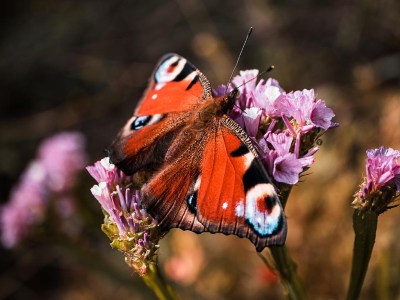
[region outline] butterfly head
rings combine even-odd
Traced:
[[[233,90],[227,93],[221,97],[219,98],[217,98],[217,103],[218,103],[220,107],[222,112],[225,114],[232,109],[237,98],[239,94],[239,90],[236,88],[233,89]]]

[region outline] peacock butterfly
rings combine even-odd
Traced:
[[[152,176],[141,189],[143,206],[159,223],[161,229],[166,230],[176,227],[198,233],[205,232],[231,234],[250,239],[258,251],[262,251],[266,246],[281,245],[285,242],[287,229],[285,216],[275,189],[249,137],[239,125],[226,115],[233,107],[238,91],[237,87],[222,97],[213,97],[209,81],[200,71],[184,58],[175,54],[167,54],[161,59],[152,75],[148,88],[133,115],[122,129],[108,150],[111,161],[128,176],[144,170]]]

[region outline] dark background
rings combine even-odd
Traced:
[[[175,52],[187,58],[205,73],[214,87],[227,81],[248,28],[253,25],[254,30],[239,64],[239,69],[264,68],[273,63],[276,68],[272,74],[286,91],[311,87],[335,111],[340,127],[325,134],[315,164],[294,190],[287,207],[289,231],[287,245],[298,264],[298,269],[311,299],[343,299],[347,286],[351,261],[353,239],[350,203],[364,172],[365,149],[382,145],[400,149],[400,4],[397,0],[329,1],[194,0],[158,1],[78,1],[22,0],[2,3],[0,23],[0,199],[4,204],[27,163],[35,157],[36,149],[42,139],[56,132],[68,130],[81,131],[86,137],[91,163],[106,155],[103,151],[132,112],[158,59],[167,52]],[[68,243],[57,234],[47,232],[48,226],[63,226],[51,217],[15,250],[0,249],[0,298],[8,299],[149,299],[146,288],[124,264],[122,256],[109,247],[107,239],[99,230],[103,215],[88,189],[95,182],[83,171],[76,190],[80,213],[74,222],[79,224],[79,233]],[[281,287],[263,266],[250,242],[233,237],[205,234],[201,235],[175,230],[168,235],[161,247],[161,266],[184,299],[253,299],[283,297]],[[377,240],[364,288],[363,299],[391,299],[399,297],[400,266],[398,237],[400,233],[400,210],[396,209],[380,216]],[[183,271],[183,276],[167,269],[172,259]]]

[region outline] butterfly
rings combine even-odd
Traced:
[[[176,54],[167,54],[160,61],[154,71],[143,97],[139,102],[132,116],[121,130],[107,151],[112,162],[127,175],[138,173],[143,171],[149,173],[150,177],[141,189],[142,205],[158,222],[162,230],[168,230],[176,227],[198,233],[207,232],[246,237],[255,245],[257,251],[262,251],[266,246],[281,245],[285,242],[287,229],[285,216],[276,191],[249,137],[243,129],[228,116],[238,94],[237,87],[222,97],[213,97],[210,82],[200,71],[184,58]]]

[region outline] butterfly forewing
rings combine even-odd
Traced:
[[[211,89],[208,81],[200,71],[184,58],[175,54],[166,54],[159,62],[152,75],[147,89],[144,96],[137,106],[133,115],[122,129],[113,143],[107,150],[111,160],[115,164],[127,174],[131,174],[143,168],[157,169],[164,158],[166,152],[174,138],[186,121],[188,114],[184,113],[204,99],[211,97]]]
[[[180,112],[189,110],[200,101],[211,97],[211,88],[209,82],[200,71],[184,58],[176,54],[167,54],[159,62],[153,73],[148,87],[143,97],[135,111],[135,115],[145,116],[149,115],[166,113],[171,112]]]

